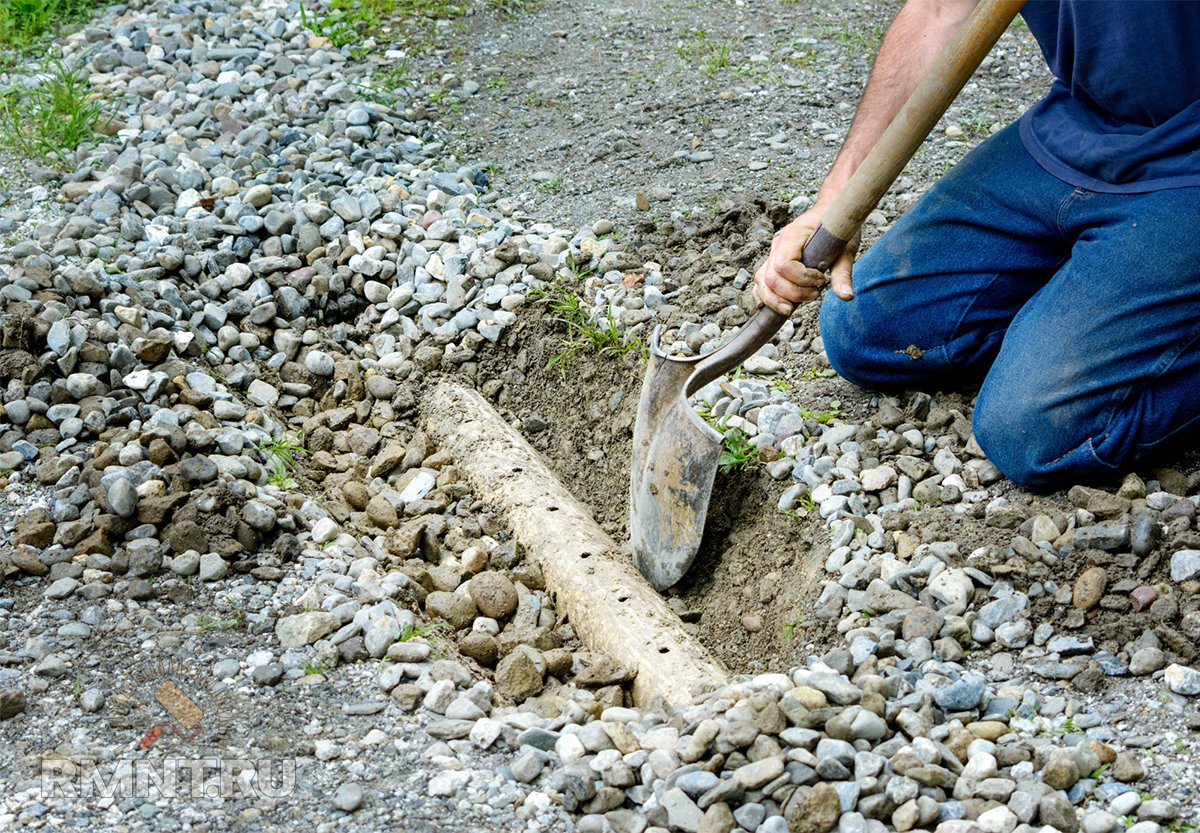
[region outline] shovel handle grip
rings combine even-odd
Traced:
[[[697,364],[687,383],[685,396],[689,396],[730,369],[742,363],[772,338],[789,318],[765,306],[760,308],[753,318],[719,348],[706,356]],[[847,242],[834,236],[822,224],[810,237],[802,252],[801,261],[805,266],[824,272],[828,270],[845,249]]]
[[[1026,0],[982,0],[968,19],[956,40],[941,54],[822,217],[822,223],[804,247],[800,261],[807,267],[827,272],[870,213],[1023,5]],[[780,329],[788,317],[763,306],[754,317],[718,349],[700,359],[686,386],[686,397],[750,357]]]

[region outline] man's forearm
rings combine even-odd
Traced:
[[[820,189],[814,208],[821,209],[828,206],[885,130],[941,52],[958,34],[975,4],[975,0],[909,0],[888,29],[850,129],[836,160]]]

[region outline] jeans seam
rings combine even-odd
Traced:
[[[957,370],[962,368],[963,363],[951,356],[948,345],[956,341],[962,330],[962,324],[979,300],[981,295],[992,287],[997,280],[1005,273],[996,272],[983,288],[973,294],[955,322],[950,334],[950,338],[940,347],[946,358],[947,365]],[[987,333],[985,337],[989,336],[997,330],[992,330]],[[1000,331],[1006,331],[1007,327]]]

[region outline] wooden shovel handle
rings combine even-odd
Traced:
[[[941,54],[822,217],[821,224],[802,251],[801,262],[811,268],[827,272],[870,213],[1021,8],[1026,0],[983,0],[976,7],[957,39]],[[725,344],[699,361],[686,389],[687,396],[752,355],[776,333],[788,317],[764,307]]]

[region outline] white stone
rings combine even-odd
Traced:
[[[444,772],[431,779],[428,784],[428,791],[431,796],[452,796],[459,792],[471,780],[471,772],[458,770]]]
[[[326,517],[318,520],[312,527],[312,534],[314,542],[318,544],[323,544],[333,540],[337,535],[339,531],[337,523],[331,518]]]
[[[974,591],[974,585],[970,577],[962,570],[958,568],[948,568],[937,574],[928,584],[928,590],[933,597],[946,605],[964,609],[969,601]]]
[[[1180,695],[1193,696],[1200,695],[1200,671],[1177,664],[1171,664],[1164,670],[1164,679],[1170,691]]]

